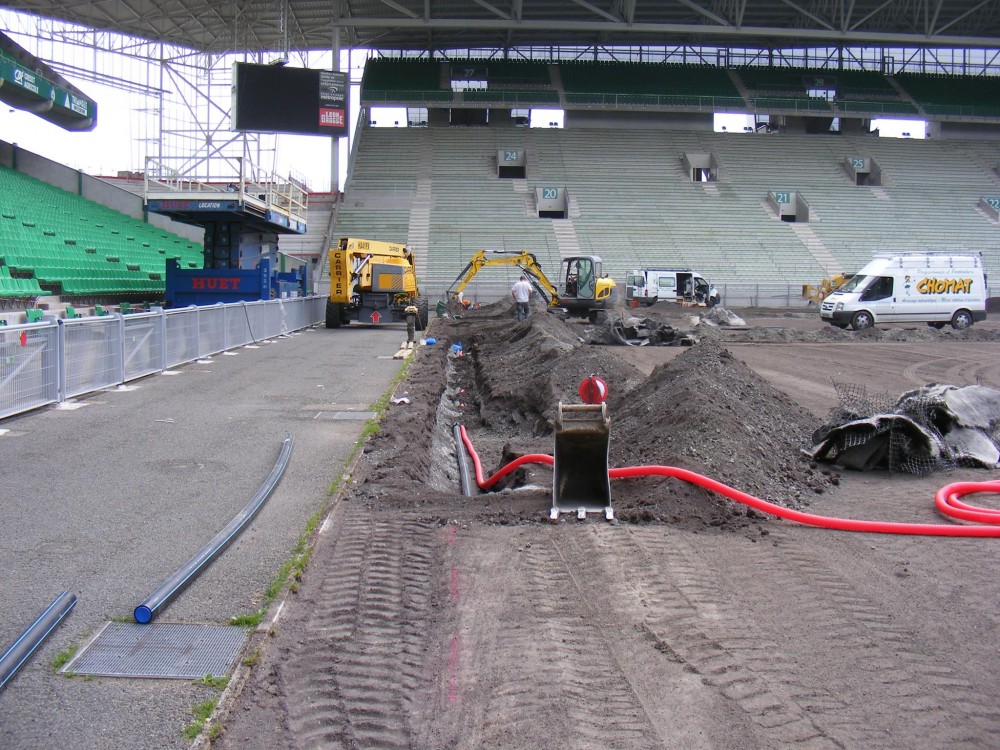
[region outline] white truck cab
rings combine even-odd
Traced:
[[[986,318],[987,286],[981,254],[919,253],[915,252],[877,255],[847,282],[825,298],[821,304],[821,318],[838,327],[860,330],[882,323],[926,323],[933,327],[942,328],[949,323],[956,329],[963,329]]]
[[[633,307],[643,304],[650,306],[659,301],[675,302],[686,301],[705,304],[710,308],[720,303],[721,296],[717,289],[699,273],[689,270],[639,269],[630,271],[626,275],[625,296],[626,304]]]

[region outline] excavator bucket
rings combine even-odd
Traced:
[[[582,520],[588,512],[602,512],[608,520],[613,520],[608,463],[610,420],[605,403],[595,404],[567,405],[559,402],[556,421],[553,475],[553,501],[549,519],[557,521],[561,513],[574,513]]]

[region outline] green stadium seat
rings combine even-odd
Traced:
[[[0,182],[5,204],[0,215],[0,258],[22,278],[15,278],[0,291],[1,296],[10,296],[14,285],[19,296],[36,296],[46,293],[39,285],[39,281],[68,295],[92,295],[122,293],[156,294],[164,284],[144,285],[140,292],[124,267],[138,268],[147,278],[150,272],[162,273],[166,267],[163,253],[151,251],[149,245],[139,239],[157,237],[159,242],[173,241],[178,247],[175,253],[182,264],[195,263],[200,267],[203,259],[202,248],[179,237],[5,167],[0,167]],[[88,259],[106,266],[121,264],[122,274],[108,276],[93,274],[94,265]]]

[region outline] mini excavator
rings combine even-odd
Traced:
[[[460,295],[475,275],[485,267],[518,267],[546,303],[550,309],[564,309],[569,317],[587,317],[592,323],[597,321],[599,313],[610,308],[613,304],[616,282],[609,277],[603,276],[602,260],[599,256],[589,255],[573,256],[562,259],[558,285],[554,284],[546,277],[538,263],[535,255],[525,251],[494,251],[480,250],[472,258],[446,292],[449,306],[453,313],[461,312],[463,308]]]

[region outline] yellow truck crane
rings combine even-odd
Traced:
[[[453,309],[459,296],[475,275],[483,268],[497,266],[518,267],[551,309],[564,309],[569,317],[587,317],[592,322],[596,322],[599,313],[610,308],[613,304],[616,283],[613,279],[603,276],[602,259],[598,256],[570,256],[562,259],[558,285],[554,285],[542,271],[534,255],[526,251],[491,251],[481,250],[475,254],[446,292]]]
[[[375,324],[383,322],[403,322],[406,318],[407,308],[416,307],[418,324],[421,329],[426,328],[428,321],[428,303],[419,294],[412,253],[402,244],[352,238],[340,238],[337,244],[329,249],[330,294],[326,307],[326,328],[338,328],[353,321]]]

